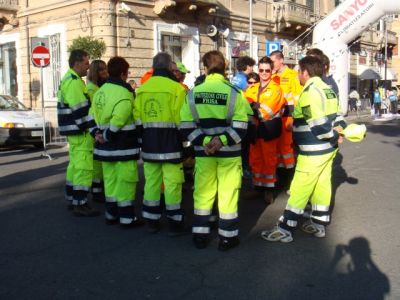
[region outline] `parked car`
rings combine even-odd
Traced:
[[[43,146],[43,123],[44,121],[41,115],[29,109],[15,97],[8,95],[0,95],[0,146],[17,145],[21,145],[30,144],[41,149]],[[49,135],[48,125],[46,131],[46,139]]]

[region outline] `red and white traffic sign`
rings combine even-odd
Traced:
[[[49,49],[44,46],[36,46],[32,51],[31,56],[32,64],[33,62],[34,66],[42,68],[48,66],[50,63],[50,54]]]

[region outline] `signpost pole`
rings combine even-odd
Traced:
[[[42,108],[43,128],[43,151],[41,156],[43,157],[47,157],[49,160],[53,160],[52,159],[51,155],[47,152],[46,139],[46,127],[45,108],[44,96],[43,87],[43,72],[44,68],[42,65],[40,68],[40,89]]]
[[[48,66],[50,62],[50,54],[48,48],[42,45],[40,45],[33,48],[31,54],[31,60],[34,65],[40,69],[40,89],[42,109],[43,127],[43,148],[42,157],[47,157],[50,161],[52,158],[47,151],[46,140],[46,128],[45,107],[44,94],[43,81],[44,75],[43,71],[44,67]]]

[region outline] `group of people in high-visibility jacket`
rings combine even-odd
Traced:
[[[123,227],[134,227],[146,224],[149,232],[154,233],[160,231],[163,206],[168,222],[168,234],[173,237],[184,233],[184,213],[182,205],[183,157],[184,147],[193,147],[195,159],[194,176],[194,214],[192,227],[193,243],[199,250],[208,246],[211,231],[210,220],[214,202],[218,202],[219,217],[218,222],[219,250],[229,250],[239,244],[238,203],[242,177],[242,141],[247,135],[250,146],[249,162],[254,188],[264,191],[264,199],[271,204],[273,200],[278,166],[293,170],[295,163],[292,136],[299,147],[297,167],[290,190],[289,204],[276,229],[262,232],[262,237],[271,241],[288,241],[307,202],[311,201],[313,208],[307,231],[322,236],[319,225],[329,223],[330,183],[330,171],[337,148],[340,129],[335,122],[339,121],[337,96],[321,80],[323,65],[319,58],[300,60],[300,82],[306,88],[302,91],[296,72],[283,65],[283,54],[278,51],[258,61],[259,82],[240,89],[226,79],[226,60],[219,51],[208,51],[202,58],[206,79],[190,90],[178,80],[175,71],[179,66],[173,62],[169,54],[161,52],[154,57],[151,72],[134,93],[127,81],[129,65],[123,57],[112,57],[108,63],[98,60],[90,65],[87,86],[82,79],[89,68],[89,57],[84,50],[72,50],[69,61],[70,68],[62,80],[59,93],[58,110],[60,132],[68,137],[70,162],[67,169],[66,198],[76,216],[95,216],[100,213],[88,205],[88,193],[93,193],[93,199],[105,202],[105,217],[107,224],[119,224]],[[135,206],[136,186],[139,179],[137,160],[142,157],[145,181],[142,210],[144,222],[138,217]]]

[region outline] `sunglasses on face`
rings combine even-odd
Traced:
[[[263,72],[267,73],[271,73],[272,70],[270,69],[259,69],[259,73],[263,73]]]
[[[246,82],[249,84],[253,84],[257,82],[256,81],[250,80]]]

